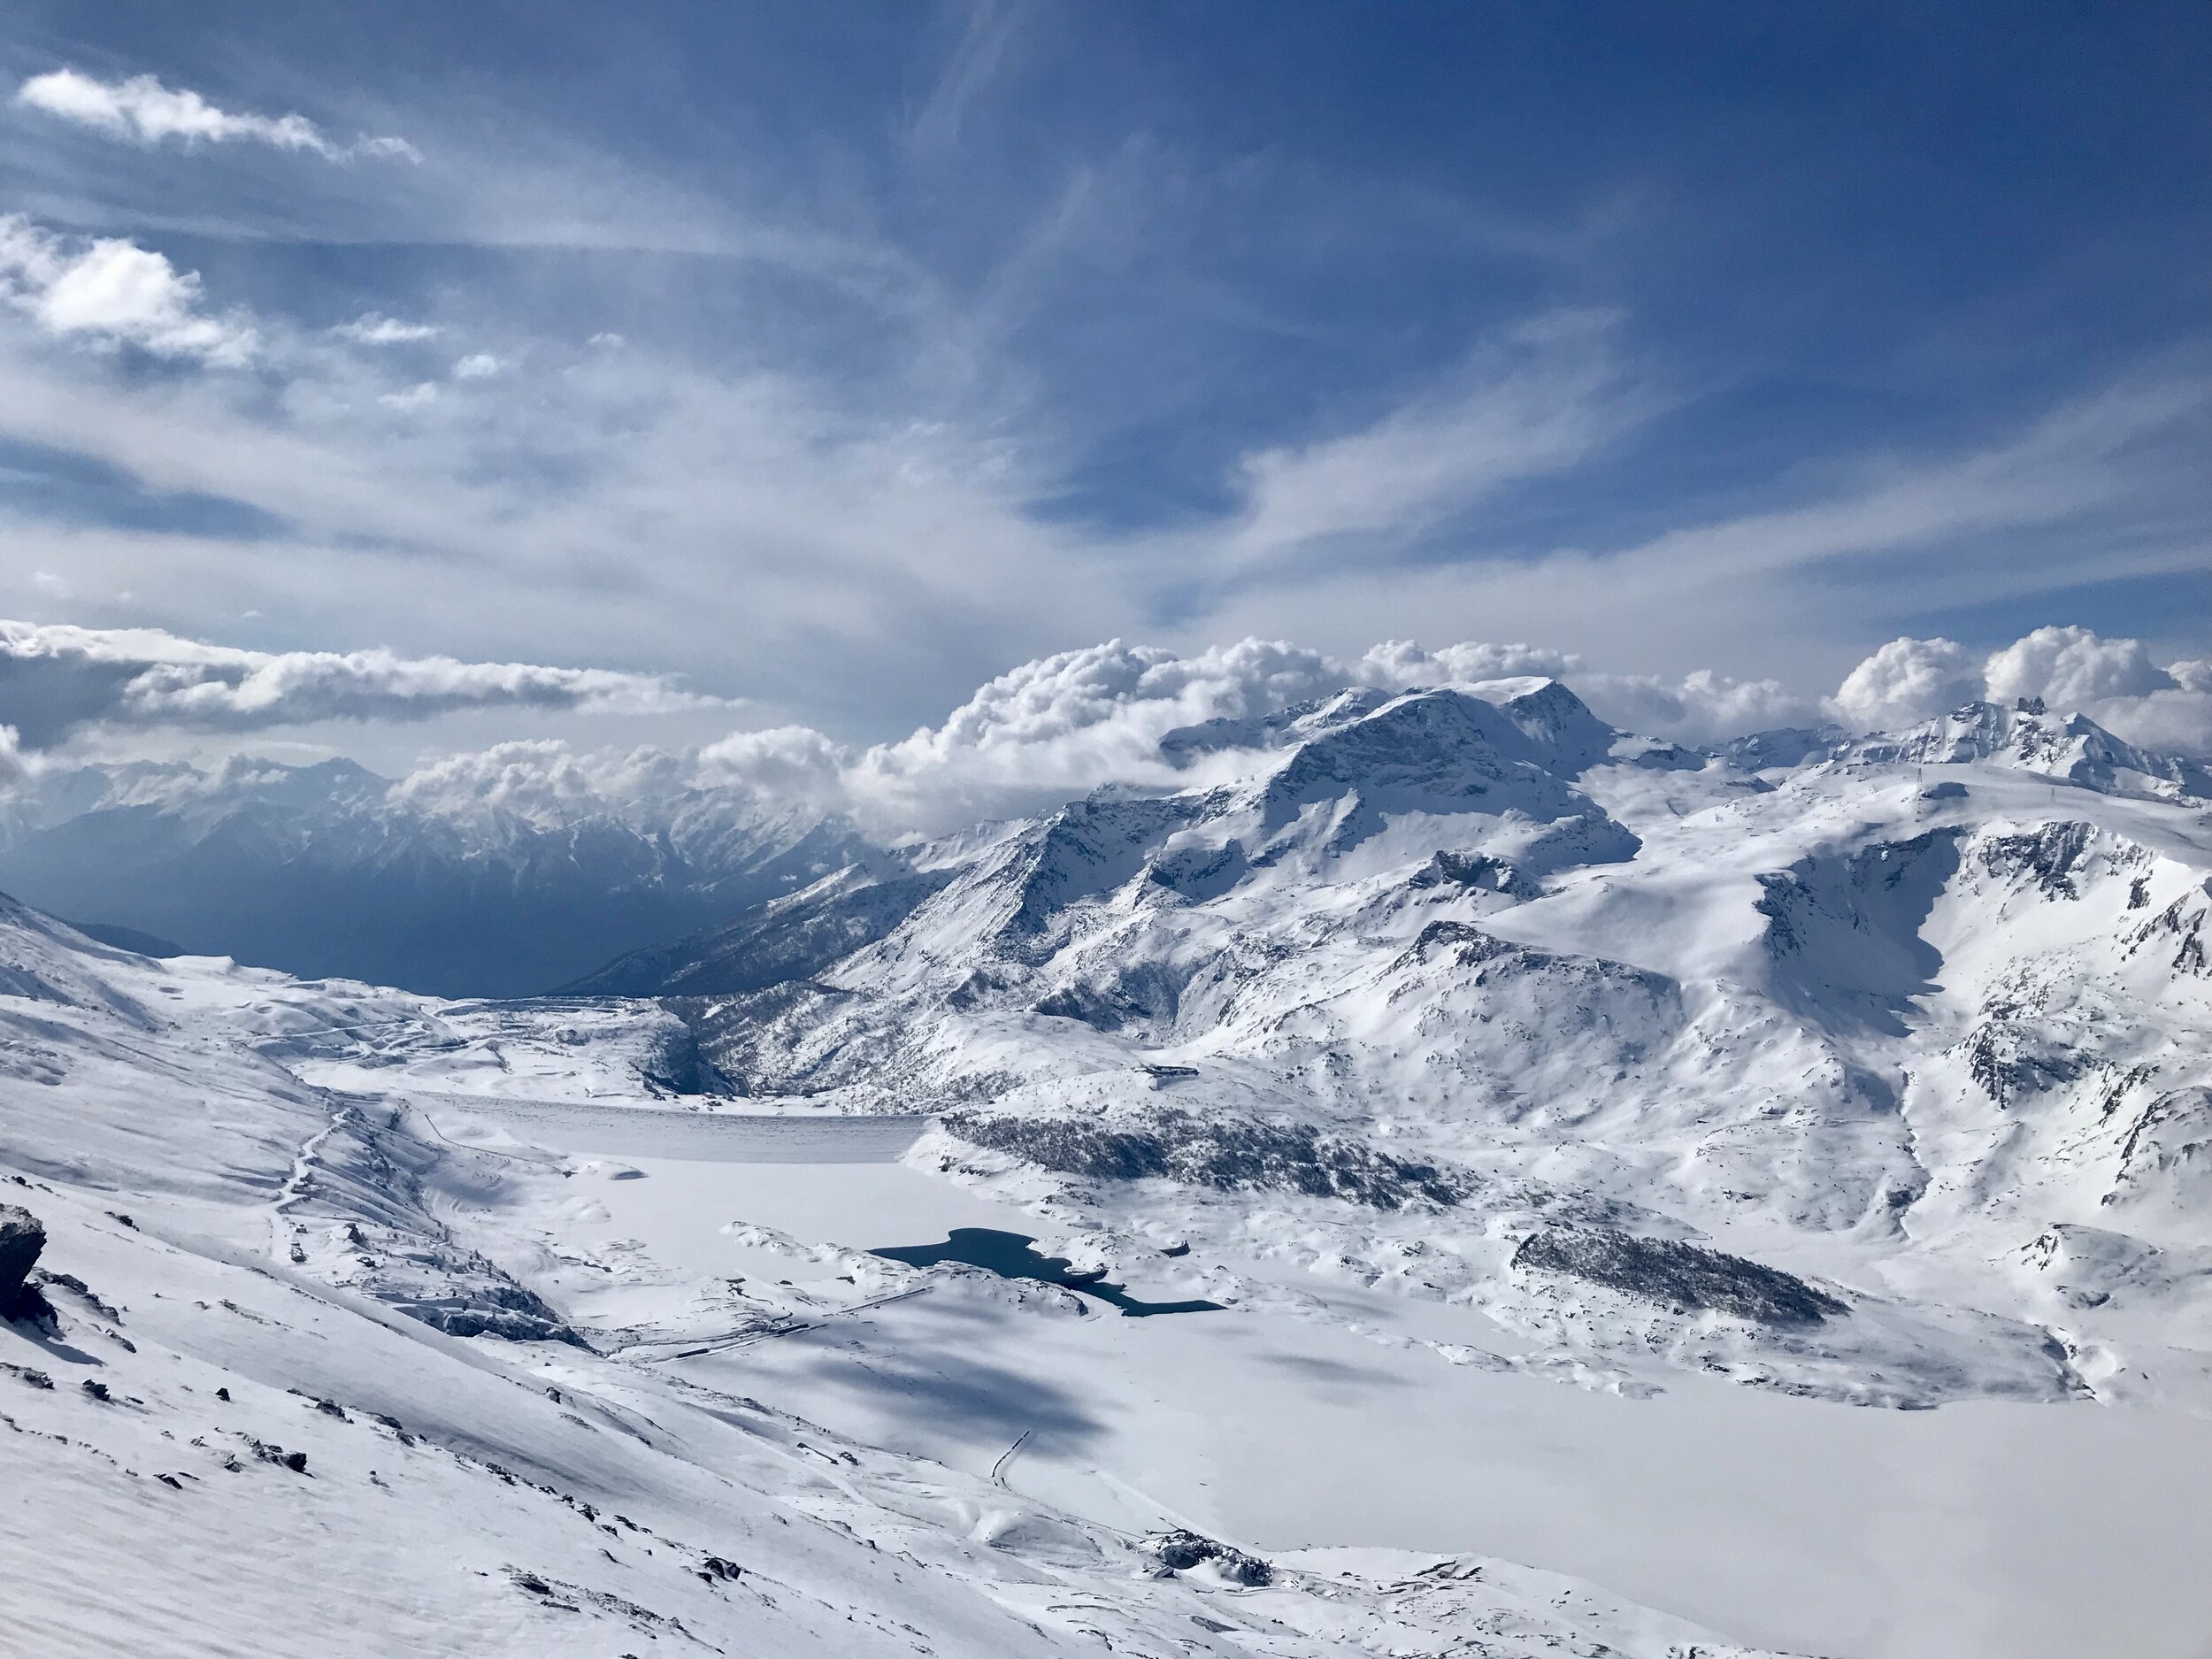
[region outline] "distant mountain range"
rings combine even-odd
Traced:
[[[92,766],[41,776],[0,818],[0,887],[109,941],[147,952],[224,955],[309,978],[343,977],[446,995],[519,995],[545,992],[647,942],[687,933],[870,856],[872,850],[848,823],[773,811],[738,791],[689,790],[642,800],[586,800],[555,815],[475,805],[463,810],[403,798],[393,784],[345,760],[301,767],[259,762],[211,774],[181,765]]]

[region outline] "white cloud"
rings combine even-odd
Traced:
[[[385,407],[400,411],[419,409],[434,402],[440,394],[436,383],[425,381],[399,391],[380,395],[377,401]]]
[[[1211,719],[1261,715],[1351,683],[1352,671],[1316,653],[1279,642],[1248,640],[1186,657],[1117,641],[1034,661],[986,683],[938,726],[922,728],[898,742],[874,745],[849,757],[837,780],[851,811],[865,824],[937,830],[1056,803],[1109,781],[1188,784],[1161,756],[1158,740],[1171,729]],[[820,752],[788,731],[769,743],[717,756],[724,765],[816,766]]]
[[[0,703],[27,747],[43,749],[89,728],[162,727],[235,732],[332,720],[412,721],[470,709],[523,708],[585,713],[649,713],[711,705],[715,701],[680,691],[663,677],[523,664],[465,662],[444,657],[404,657],[388,650],[266,653],[208,644],[151,629],[102,630],[0,620]]]
[[[1452,384],[1345,435],[1256,452],[1240,464],[1245,511],[1226,539],[1228,557],[1237,565],[1254,564],[1349,537],[1402,537],[1446,521],[1511,483],[1565,471],[1652,413],[1655,401],[1629,385],[1610,349],[1614,318],[1597,312],[1566,312],[1540,318],[1476,351]]]
[[[1854,668],[1827,705],[1832,715],[1856,731],[1898,730],[1980,699],[2004,703],[2038,697],[2055,714],[2083,713],[2123,738],[2143,746],[2201,755],[2212,752],[2212,664],[2191,659],[2160,667],[2141,641],[2103,637],[2085,627],[2052,626],[2039,628],[1984,657],[1949,640],[1901,638],[1886,644]]]
[[[334,163],[364,155],[421,162],[421,154],[403,139],[391,136],[365,137],[349,145],[334,142],[311,120],[294,112],[277,117],[227,112],[189,88],[170,88],[150,74],[105,82],[67,67],[27,80],[15,95],[18,104],[125,142],[152,147],[172,139],[189,146],[201,143],[257,142],[287,150],[311,152]]]
[[[344,324],[335,325],[328,333],[357,344],[379,346],[417,342],[434,338],[443,331],[435,325],[411,323],[372,311]]]
[[[941,157],[956,150],[965,113],[997,75],[1010,40],[1023,16],[1019,7],[983,0],[967,10],[961,39],[909,130],[910,143],[920,153]]]
[[[2090,703],[2082,712],[2124,740],[2144,748],[2183,753],[2202,758],[2212,758],[2212,691],[2177,687],[2134,697]]]
[[[1886,644],[1851,670],[1830,703],[1837,719],[1855,731],[1893,730],[1930,718],[1981,697],[1985,690],[1981,662],[1965,648],[1950,640],[1901,637]]]
[[[650,746],[626,751],[613,748],[579,754],[560,739],[503,742],[487,749],[442,757],[411,772],[394,787],[394,799],[425,810],[450,814],[485,810],[508,811],[540,823],[561,822],[624,802],[676,793],[696,783],[695,761]]]
[[[2000,702],[2037,696],[2055,706],[2076,707],[2108,699],[2138,697],[2177,686],[2174,677],[2154,664],[2141,641],[2131,639],[2104,639],[2085,627],[2044,626],[1990,657],[1984,670],[1988,696]]]
[[[1172,603],[1186,645],[1246,634],[1310,639],[1350,662],[1368,641],[1407,626],[1548,638],[1662,677],[1581,674],[1575,657],[1497,647],[1419,669],[1440,681],[1565,670],[1601,713],[1655,734],[1701,739],[1743,724],[1800,723],[1812,712],[1758,672],[1836,672],[1842,662],[1795,660],[1797,646],[1855,629],[1862,588],[1826,582],[1843,617],[1780,603],[1813,566],[2072,514],[2117,489],[2112,458],[2193,404],[2157,387],[2105,402],[1983,456],[1875,473],[1858,493],[1657,537],[1617,552],[1406,560],[1404,544],[1442,526],[1473,536],[1465,511],[1515,481],[1571,466],[1654,408],[1600,319],[1555,319],[1484,353],[1448,385],[1352,434],[1267,450],[1244,465],[1242,505],[1206,528],[1118,536],[1037,510],[1055,491],[1050,433],[1011,445],[1005,421],[915,419],[895,393],[858,410],[850,387],[550,341],[519,348],[561,380],[559,398],[468,401],[268,318],[257,361],[287,379],[277,397],[262,377],[165,377],[152,389],[123,374],[65,373],[0,340],[0,435],[86,456],[150,490],[227,498],[281,526],[277,541],[250,546],[169,530],[9,523],[18,569],[65,570],[81,594],[137,593],[184,632],[219,633],[246,609],[293,618],[342,616],[368,636],[414,634],[424,560],[438,559],[449,636],[468,655],[566,657],[590,649],[673,665],[815,720],[867,724],[947,705],[974,683],[977,664],[1016,660],[1050,642],[1145,626]],[[168,285],[165,322],[147,304],[89,311],[80,338],[161,340],[174,351],[210,326],[196,278],[122,242]],[[34,231],[30,257],[0,267],[10,301],[33,311],[55,263],[79,254]],[[402,344],[429,326],[373,312],[331,332],[350,344]],[[1680,673],[1688,663],[1748,660],[1747,678]],[[1910,561],[1904,584],[1938,581],[1947,560]]]
[[[499,374],[504,366],[499,357],[488,353],[473,353],[463,357],[453,365],[452,373],[456,380],[465,380],[488,378]]]
[[[939,833],[990,818],[1041,810],[1110,782],[1180,788],[1235,775],[1258,763],[1252,751],[1221,750],[1195,772],[1163,757],[1159,740],[1179,726],[1264,716],[1351,686],[1388,690],[1535,676],[1563,677],[1603,718],[1649,735],[1699,741],[1816,718],[1812,703],[1770,681],[1740,682],[1701,671],[1671,685],[1654,679],[1586,673],[1571,656],[1524,644],[1461,643],[1430,651],[1406,641],[1387,641],[1348,662],[1279,641],[1248,640],[1187,656],[1114,641],[1028,663],[984,686],[944,720],[895,742],[847,748],[804,726],[738,734],[696,752],[702,781],[740,785],[770,797],[848,813],[876,833]]]
[[[1701,668],[1673,682],[1655,677],[1599,673],[1569,676],[1569,681],[1595,713],[1613,726],[1639,734],[1694,744],[1710,743],[1752,732],[1818,724],[1821,712],[1816,701],[1770,679],[1740,680]]]
[[[1432,650],[1390,641],[1345,661],[1278,641],[1249,640],[1188,655],[1113,641],[1029,662],[981,687],[941,722],[890,742],[848,745],[809,726],[789,725],[734,733],[701,747],[577,749],[559,740],[507,742],[428,762],[396,785],[396,798],[439,812],[503,810],[549,824],[696,789],[735,789],[755,797],[765,810],[848,814],[879,838],[943,833],[989,819],[1043,811],[1109,782],[1179,789],[1247,776],[1271,750],[1228,748],[1170,763],[1159,741],[1177,727],[1264,716],[1351,686],[1386,690],[1558,673],[1601,718],[1628,732],[1697,742],[1818,719],[1817,705],[1770,680],[1739,680],[1702,670],[1675,680],[1588,672],[1575,659],[1540,647],[1468,642]],[[1852,693],[1851,706],[1895,725],[1924,708],[1946,710],[1981,691],[1978,659],[1952,641],[1901,640],[1877,652]],[[2200,752],[2212,746],[2212,692],[2171,687],[2092,704],[2093,715],[2131,741]],[[577,673],[442,664],[426,677],[440,695],[454,670],[488,675]],[[2183,664],[2178,677],[2195,686],[2205,664]],[[369,699],[388,695],[377,675],[367,675]],[[307,718],[329,718],[326,707],[307,702]]]
[[[1571,654],[1525,644],[1459,643],[1431,652],[1408,641],[1387,641],[1367,650],[1356,669],[1356,682],[1389,689],[1453,683],[1466,684],[1532,675],[1564,676],[1583,667],[1581,659]]]
[[[1469,522],[1463,544],[1416,561],[1394,557],[1397,530],[1348,540],[1327,557],[1219,587],[1202,619],[1210,633],[1286,634],[1344,651],[1420,619],[1425,629],[1547,638],[1594,659],[1669,674],[1717,660],[1788,681],[1801,674],[1839,675],[1850,665],[1837,641],[1904,615],[2032,598],[2081,581],[2080,545],[2094,539],[2100,580],[2198,571],[2207,559],[2200,540],[2121,532],[2145,500],[2200,488],[2192,471],[2212,401],[2201,376],[2185,373],[2129,380],[2051,411],[2015,434],[1980,449],[1938,457],[1857,455],[1828,468],[1820,489],[1789,488],[1786,505],[1681,522],[1625,545],[1522,547]],[[1200,535],[1185,548],[1198,580],[1221,567],[1213,541]]]
[[[0,297],[50,334],[108,346],[127,343],[160,356],[196,357],[212,365],[237,367],[251,358],[258,341],[256,330],[239,316],[211,317],[201,309],[201,283],[196,273],[179,272],[164,255],[120,238],[69,239],[56,236],[19,214],[0,216]]]
[[[1590,671],[1580,656],[1525,644],[1461,643],[1430,652],[1409,642],[1394,641],[1371,648],[1351,669],[1351,682],[1391,690],[1420,686],[1466,684],[1533,676],[1560,679],[1569,684],[1601,719],[1637,734],[1693,743],[1709,742],[1753,731],[1802,724],[1819,718],[1812,701],[1771,680],[1740,680],[1708,670],[1696,670],[1678,680]]]

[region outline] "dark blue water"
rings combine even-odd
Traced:
[[[995,1229],[954,1228],[943,1244],[880,1248],[871,1254],[922,1268],[949,1261],[979,1267],[1009,1279],[1026,1279],[1058,1286],[1110,1304],[1129,1317],[1222,1310],[1224,1305],[1203,1300],[1152,1303],[1128,1295],[1121,1286],[1105,1281],[1102,1271],[1076,1272],[1066,1259],[1039,1254],[1029,1236]]]

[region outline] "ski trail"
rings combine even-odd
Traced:
[[[1033,1434],[1033,1428],[1026,1428],[992,1465],[989,1477],[993,1483],[1004,1489],[1010,1490],[1006,1476],[1006,1471]]]
[[[317,1159],[325,1143],[353,1116],[356,1108],[349,1103],[334,1109],[327,1122],[301,1144],[284,1183],[271,1206],[271,1256],[278,1259],[289,1259],[290,1252],[284,1233],[287,1209],[308,1195],[308,1187]]]

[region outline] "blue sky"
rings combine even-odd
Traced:
[[[0,213],[17,215],[0,333],[0,615],[284,652],[365,649],[679,674],[693,690],[856,739],[905,732],[1014,664],[1117,636],[1187,651],[1254,634],[1353,656],[1381,639],[1529,641],[1623,673],[1768,678],[1814,696],[1886,639],[1940,634],[1985,651],[2047,623],[2142,639],[2156,661],[2212,655],[2212,12],[2201,4],[1711,7],[1410,4],[150,6],[17,4],[0,28]],[[86,109],[138,76],[205,101],[198,138]],[[723,707],[640,712],[636,729],[700,736],[731,723]],[[126,243],[165,263],[93,286],[90,250]]]

